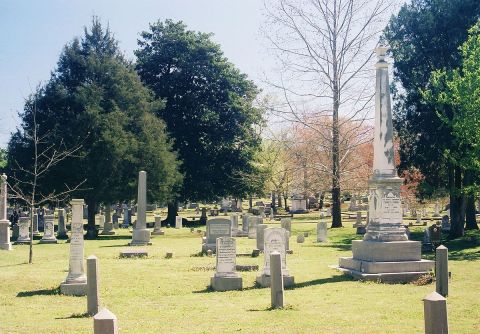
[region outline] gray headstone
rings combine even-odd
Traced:
[[[436,288],[436,292],[443,296],[443,297],[447,297],[448,293],[448,280],[449,276],[448,271],[448,250],[449,249],[442,245],[437,247],[436,251],[435,264]]]
[[[432,292],[424,298],[424,312],[425,330],[425,334],[448,334],[448,327],[447,308],[446,299],[442,296],[436,292]]]
[[[98,264],[98,260],[96,256],[92,255],[87,258],[87,314],[94,315],[98,313],[100,304],[99,297],[99,281]]]
[[[118,325],[116,316],[106,308],[104,308],[93,317],[94,321],[94,334],[118,334]]]
[[[271,307],[274,309],[279,308],[283,308],[284,304],[284,288],[282,270],[282,265],[281,254],[275,250],[274,252],[270,253],[270,265],[271,287]]]

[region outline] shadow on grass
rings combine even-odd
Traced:
[[[338,275],[330,277],[318,279],[297,283],[290,287],[284,288],[287,290],[297,289],[311,286],[320,285],[331,283],[336,283],[348,281],[353,281],[355,280],[351,277],[347,275]]]
[[[88,318],[92,316],[90,314],[86,312],[87,313],[75,313],[67,317],[63,317],[55,318],[56,320],[69,319],[84,318]]]
[[[1,265],[0,268],[7,267],[11,267],[25,265],[29,264],[26,262],[23,262],[21,263],[12,264],[6,265]]]
[[[127,244],[113,245],[109,245],[99,246],[99,248],[108,248],[123,247],[129,247],[129,246],[128,242]]]
[[[287,305],[282,308],[278,308],[268,307],[261,309],[249,309],[246,311],[252,312],[256,312],[275,311],[298,311],[298,308],[297,308],[292,305]]]
[[[131,240],[132,238],[132,236],[124,235],[103,235],[99,234],[97,239],[94,239],[98,241],[105,240]]]
[[[28,291],[19,292],[16,297],[25,297],[40,296],[59,295],[60,293],[60,288],[58,287],[54,287],[56,288],[38,290]]]

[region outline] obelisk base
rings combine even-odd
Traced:
[[[219,276],[215,276],[211,277],[211,288],[215,291],[225,291],[238,290],[242,290],[242,277],[238,276],[224,276],[226,277]]]
[[[352,276],[354,279],[380,281],[386,283],[406,283],[432,271],[434,267],[434,261],[424,260],[421,259],[421,243],[416,241],[376,242],[372,241],[354,240],[352,243],[352,249],[353,257],[341,257],[337,268],[341,271]]]
[[[147,228],[141,229],[136,229],[138,228],[134,229],[133,228],[132,240],[129,244],[129,246],[142,246],[151,245],[150,238],[150,230],[146,229]]]
[[[259,286],[263,288],[270,287],[271,283],[271,276],[269,275],[263,274],[261,275],[256,277],[256,282]],[[285,288],[294,286],[295,282],[294,281],[294,276],[287,275],[283,275],[283,283]]]
[[[10,230],[9,221],[7,220],[0,220],[0,250],[12,250],[12,245],[10,241]]]
[[[85,296],[87,293],[87,282],[71,282],[73,283],[62,282],[60,286],[60,293],[64,295],[75,296]]]

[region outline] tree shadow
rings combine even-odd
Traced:
[[[275,311],[298,311],[298,308],[297,308],[292,305],[286,305],[282,308],[278,308],[268,307],[261,309],[249,309],[246,311],[252,312],[256,312]]]
[[[0,268],[7,267],[11,267],[25,265],[29,264],[26,262],[22,262],[24,263],[20,263],[5,265],[1,265]]]
[[[40,296],[59,295],[60,293],[60,287],[54,287],[56,288],[46,289],[36,290],[30,291],[26,291],[20,292],[15,296],[18,297],[25,297]]]
[[[108,248],[123,247],[129,247],[129,246],[128,242],[127,244],[113,245],[109,245],[99,246],[99,248]]]

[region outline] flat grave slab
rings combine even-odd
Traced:
[[[145,249],[125,249],[120,252],[120,258],[124,258],[143,257],[147,257],[148,255],[148,251]]]

